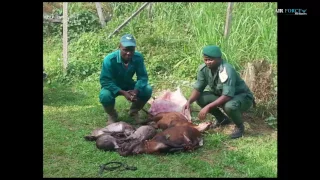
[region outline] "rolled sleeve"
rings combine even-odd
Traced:
[[[109,57],[107,56],[104,60],[102,66],[102,68],[100,76],[100,83],[102,88],[110,90],[113,94],[116,94],[122,89],[118,87],[114,81],[113,74],[111,66],[111,61]]]
[[[228,96],[230,97],[234,97],[235,93],[235,87],[236,77],[236,73],[234,69],[229,67],[226,67],[227,75],[228,73],[228,78],[223,84],[222,95]]]
[[[207,84],[207,81],[206,83],[204,72],[203,73],[200,69],[197,74],[197,80],[193,86],[193,88],[200,92],[203,92]]]

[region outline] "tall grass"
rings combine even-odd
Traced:
[[[105,55],[118,47],[118,41],[121,35],[125,33],[132,33],[137,39],[138,46],[137,50],[141,51],[145,56],[147,69],[149,70],[151,79],[158,77],[173,76],[185,79],[193,80],[196,72],[197,66],[203,62],[201,51],[204,45],[215,44],[221,47],[224,57],[239,70],[241,70],[245,62],[254,61],[260,59],[265,59],[271,63],[276,65],[277,55],[277,16],[273,15],[277,3],[234,3],[232,18],[230,35],[227,40],[223,36],[226,15],[227,3],[189,3],[177,2],[175,3],[155,3],[153,6],[153,17],[152,22],[148,17],[148,11],[144,10],[132,20],[116,35],[110,40],[106,38],[110,33],[133,13],[137,9],[143,4],[141,3],[113,3],[113,17],[111,21],[107,23],[107,27],[95,35],[89,35],[86,40],[94,38],[102,39],[101,43],[105,43],[105,47],[93,52],[91,46],[99,46],[96,44],[90,44],[92,53],[101,55],[98,56],[100,63]],[[83,53],[76,51],[68,57],[73,58],[77,56],[83,57]],[[80,46],[75,42],[70,42],[70,50],[75,46]],[[62,66],[62,61],[53,61],[58,63]],[[62,59],[62,54],[59,52],[58,56]],[[88,36],[85,32],[82,36]]]

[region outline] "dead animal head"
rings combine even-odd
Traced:
[[[204,122],[199,124],[197,124],[199,125],[195,127],[198,131],[203,132],[209,128],[212,123],[213,122]]]
[[[121,148],[117,149],[118,153],[122,156],[125,156],[137,154],[139,154],[135,152],[140,152],[141,150],[141,144],[144,144],[140,141],[132,141],[124,143],[121,146]]]
[[[104,135],[99,136],[96,141],[96,146],[97,148],[102,150],[109,151],[114,150],[119,148],[118,143],[117,145],[116,139],[112,136],[108,134],[104,134]]]
[[[94,130],[93,130],[91,134],[84,137],[86,139],[84,140],[90,141],[94,141],[100,136],[104,134],[104,131],[103,133],[102,128],[98,128]]]

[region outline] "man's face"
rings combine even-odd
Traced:
[[[217,68],[220,64],[221,58],[214,58],[206,56],[203,56],[205,64],[206,64],[209,69],[213,69]]]
[[[120,49],[120,53],[122,58],[123,59],[127,61],[129,61],[133,56],[135,51],[135,47],[133,46],[131,46],[125,47],[120,44],[120,48],[118,49]]]

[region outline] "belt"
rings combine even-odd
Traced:
[[[117,169],[121,170],[119,171],[128,170],[133,170],[133,171],[137,170],[137,167],[132,166],[128,166],[128,165],[121,162],[112,161],[110,162],[109,162],[105,164],[100,165],[99,177],[100,176],[101,176],[104,170],[113,171]],[[110,165],[112,164],[117,164],[117,166],[108,166],[106,165]]]

